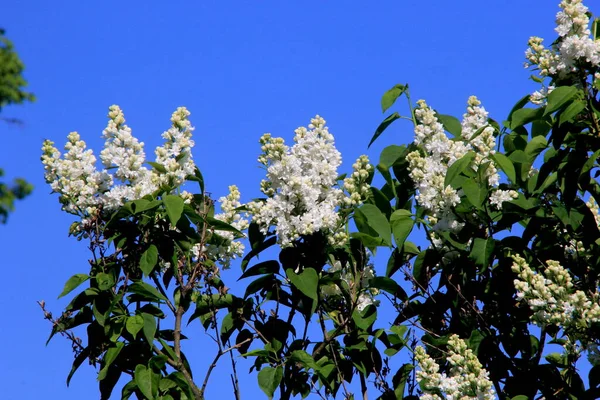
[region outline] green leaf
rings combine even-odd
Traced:
[[[145,276],[149,276],[158,262],[158,250],[156,246],[152,244],[145,250],[140,259],[140,268]]]
[[[475,179],[469,179],[462,183],[462,189],[470,203],[478,209],[480,209],[482,205],[484,198],[481,192],[485,193],[485,188],[476,182]]]
[[[134,293],[139,295],[143,297],[148,301],[165,301],[167,300],[157,289],[150,285],[141,281],[137,281],[139,282],[135,282],[128,286],[127,291],[130,293]]]
[[[556,111],[576,96],[578,92],[578,88],[571,86],[562,86],[556,88],[548,95],[546,109],[544,115],[550,114]]]
[[[150,346],[152,346],[157,327],[155,317],[152,315],[146,313],[142,313],[141,315],[143,319],[143,334]]]
[[[407,294],[401,286],[394,280],[390,278],[381,276],[377,276],[369,280],[369,287],[382,290],[404,301],[408,298]]]
[[[386,169],[388,169],[403,155],[406,150],[406,146],[391,145],[386,147],[382,150],[380,157],[379,165]]]
[[[390,218],[391,228],[393,233],[396,246],[400,249],[402,248],[408,236],[413,229],[414,223],[411,212],[403,209],[400,209],[393,212]]]
[[[278,368],[266,367],[260,370],[258,374],[258,382],[259,386],[263,392],[267,395],[269,399],[272,399],[274,394],[282,379],[283,375],[283,370],[281,366],[276,367]]]
[[[553,352],[545,356],[545,359],[552,364],[559,367],[566,367],[568,366],[568,362],[566,360],[566,356],[563,354],[557,352]]]
[[[139,331],[143,329],[144,325],[144,318],[140,315],[134,315],[136,316],[131,316],[127,318],[126,325],[126,330],[136,338]]]
[[[313,357],[303,350],[294,350],[290,356],[289,361],[294,362],[300,363],[302,365],[306,368],[311,368],[315,370],[319,369],[318,365],[313,358]]]
[[[257,264],[253,266],[246,270],[238,280],[238,281],[245,278],[252,276],[268,274],[274,274],[279,272],[280,266],[278,262],[274,260],[268,260],[270,261],[265,261]]]
[[[99,290],[103,291],[111,289],[114,286],[115,282],[113,277],[112,274],[110,274],[99,272],[95,277],[98,287]]]
[[[388,109],[394,104],[398,97],[402,95],[406,89],[406,86],[398,84],[393,87],[384,93],[382,97],[381,102],[382,112],[384,112]]]
[[[411,375],[411,373],[415,367],[412,364],[406,363],[397,371],[392,380],[394,388],[395,386],[394,393],[397,399],[404,399],[405,389],[406,383]]]
[[[197,166],[195,169],[195,176],[199,184],[201,194],[204,194],[205,190],[204,178],[199,168]]]
[[[112,347],[107,350],[103,359],[103,366],[98,375],[97,380],[102,381],[107,376],[108,369],[117,357],[121,351],[124,346],[124,342],[117,342],[115,347]]]
[[[548,144],[547,139],[543,136],[537,136],[527,143],[524,151],[527,157],[529,162],[532,163],[536,158],[543,150],[547,148]]]
[[[594,166],[594,165],[598,160],[600,156],[600,149],[597,149],[592,155],[585,163],[582,168],[580,173],[580,177],[582,177],[586,175]]]
[[[154,392],[152,376],[152,371],[142,364],[138,364],[135,369],[134,380],[137,386],[144,396],[148,399],[154,399]]]
[[[492,256],[495,246],[495,240],[492,238],[482,239],[484,238],[475,238],[471,252],[469,256],[478,266],[485,269],[489,266],[491,256]]]
[[[317,272],[312,268],[307,268],[299,274],[296,274],[291,268],[286,270],[286,275],[294,287],[301,291],[305,295],[313,300],[313,307],[316,307],[316,303],[318,302],[318,286],[319,278]]]
[[[575,100],[559,114],[559,127],[564,123],[573,121],[586,107],[586,103],[581,100]]]
[[[262,242],[252,246],[252,250],[246,254],[242,260],[241,267],[242,271],[246,271],[245,270],[250,260],[260,254],[261,252],[277,243],[277,236],[271,236],[266,240]]]
[[[382,238],[376,237],[371,236],[365,233],[359,232],[351,232],[350,237],[360,240],[364,246],[372,250],[378,247],[387,247],[388,245]]]
[[[243,235],[240,231],[229,224],[225,222],[209,216],[205,216],[205,221],[216,231],[221,231],[232,232],[241,235]]]
[[[401,116],[396,112],[395,112],[386,118],[384,120],[378,127],[375,132],[368,145],[369,148],[374,142],[387,128],[390,124],[396,120],[401,118]]]
[[[458,176],[468,169],[471,165],[473,158],[474,160],[475,154],[472,150],[467,153],[463,157],[456,161],[448,168],[445,179],[444,186],[452,185]]]
[[[517,110],[512,114],[510,124],[510,129],[514,131],[518,127],[525,125],[533,121],[541,118],[544,114],[544,108],[524,108]]]
[[[172,372],[168,377],[177,384],[177,385],[183,392],[187,397],[190,400],[195,398],[193,392],[193,391],[190,385],[181,372]]]
[[[450,115],[436,114],[438,119],[443,125],[445,130],[452,134],[455,137],[461,137],[462,127],[460,121],[456,118]]]
[[[147,164],[148,164],[154,168],[157,171],[164,174],[165,173],[167,172],[166,168],[161,164],[156,162],[147,162]]]
[[[69,278],[64,287],[63,290],[58,297],[59,298],[60,298],[66,295],[72,291],[76,288],[82,283],[86,281],[90,278],[89,275],[85,274],[76,274]]]
[[[357,309],[355,309],[352,315],[352,318],[357,327],[362,330],[367,330],[375,321],[377,317],[377,310],[375,306],[369,305],[361,312]]]
[[[387,219],[383,213],[374,205],[370,204],[365,204],[359,208],[360,210],[366,218],[369,226],[389,245],[391,244],[391,234],[390,225]]]
[[[516,183],[516,174],[513,162],[509,158],[503,154],[499,153],[495,153],[492,157],[497,165],[499,166],[506,175],[510,182]]]
[[[523,164],[525,164],[529,163],[529,158],[525,153],[523,150],[515,150],[509,155],[509,159],[513,162]]]
[[[69,373],[66,381],[67,387],[68,387],[73,376],[76,371],[83,362],[83,361],[87,359],[90,354],[90,349],[91,348],[87,347],[79,353],[73,362],[72,367]]]
[[[163,203],[165,207],[168,217],[171,223],[171,225],[176,226],[182,214],[184,207],[184,201],[181,197],[174,195],[166,195],[163,199]]]

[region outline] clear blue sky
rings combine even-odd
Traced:
[[[552,39],[558,0],[452,1],[223,1],[169,2],[113,1],[38,1],[3,3],[0,21],[26,64],[26,76],[38,102],[4,109],[2,116],[22,118],[24,126],[0,125],[0,163],[9,177],[23,176],[35,185],[34,195],[19,203],[7,226],[0,226],[1,266],[6,280],[0,293],[1,399],[98,399],[94,369],[83,364],[68,389],[64,383],[73,359],[68,342],[58,337],[44,347],[50,329],[35,301],[45,299],[50,309],[59,312],[70,299],[55,300],[65,281],[74,273],[88,272],[86,247],[66,236],[72,217],[61,212],[56,196],[49,195],[39,160],[41,143],[47,137],[62,146],[69,131],[77,130],[98,153],[102,146],[100,135],[106,124],[107,107],[113,104],[120,105],[133,132],[151,151],[160,141],[160,134],[169,127],[169,117],[176,107],[184,104],[192,113],[196,145],[194,156],[206,179],[208,189],[216,198],[226,193],[228,184],[238,183],[244,200],[257,196],[262,172],[257,166],[258,138],[266,131],[291,141],[295,127],[305,124],[317,113],[325,117],[345,160],[343,169],[348,170],[356,157],[365,152],[368,141],[382,118],[379,102],[384,91],[397,83],[410,83],[413,99],[425,98],[429,104],[445,114],[462,115],[469,95],[476,94],[494,118],[501,122],[516,101],[535,87],[522,67],[527,40],[532,34]],[[187,353],[200,376],[215,351],[195,324]],[[383,145],[407,143],[413,139],[410,125],[397,122],[368,153],[376,163]],[[206,397],[226,399],[231,397],[227,363],[215,376]],[[255,375],[247,375],[247,365],[239,367],[244,399],[259,398]],[[230,282],[237,278],[240,266],[235,264],[223,277]]]

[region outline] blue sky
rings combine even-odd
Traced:
[[[55,300],[65,281],[73,274],[88,271],[85,245],[66,237],[72,217],[61,212],[56,196],[50,196],[39,159],[42,140],[48,138],[62,146],[69,131],[76,130],[99,153],[108,106],[118,103],[124,111],[128,124],[150,151],[160,142],[160,134],[169,127],[170,114],[183,104],[192,112],[191,119],[196,128],[194,156],[215,198],[226,194],[228,184],[238,184],[244,200],[257,196],[263,171],[258,168],[259,137],[267,131],[291,141],[295,127],[306,124],[317,112],[326,119],[344,159],[343,171],[349,170],[356,157],[365,152],[370,137],[383,118],[379,103],[382,93],[396,83],[410,83],[413,100],[421,98],[444,114],[463,115],[468,96],[476,93],[493,118],[502,121],[516,101],[535,87],[522,67],[527,40],[532,34],[552,39],[558,1],[538,0],[474,1],[351,1],[126,2],[38,1],[5,3],[0,26],[5,28],[26,65],[26,77],[38,99],[34,104],[4,108],[2,116],[23,119],[24,126],[0,124],[0,161],[9,177],[24,176],[36,186],[34,194],[18,205],[7,226],[0,226],[1,260],[6,281],[0,294],[0,343],[4,343],[0,364],[0,399],[79,399],[98,398],[94,369],[83,364],[67,389],[65,380],[73,360],[68,342],[59,338],[44,346],[50,329],[35,301],[45,299],[50,309],[58,313],[70,299]],[[187,353],[201,375],[214,350],[195,324]],[[412,141],[411,126],[397,121],[367,153],[375,163],[383,146]],[[207,398],[231,398],[227,363],[209,386]],[[240,367],[243,395],[247,400],[257,394],[256,376],[246,374],[247,367]],[[237,279],[239,264],[223,275],[228,282]]]

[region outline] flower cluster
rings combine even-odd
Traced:
[[[218,235],[222,240],[217,244],[208,244],[205,249],[207,254],[211,259],[216,260],[225,268],[229,268],[232,260],[243,255],[245,247],[243,243],[238,241],[234,233],[226,231],[219,231]],[[240,231],[245,231],[248,227],[249,223],[247,219],[243,217],[237,209],[243,205],[240,202],[241,195],[236,185],[231,185],[229,188],[230,193],[226,196],[220,198],[219,201],[223,212],[215,215],[215,218],[228,224]],[[198,255],[199,249],[196,244],[192,252]]]
[[[443,125],[439,121],[434,112],[422,99],[418,103],[419,107],[415,112],[417,123],[415,130],[415,143],[423,150],[411,152],[407,157],[411,171],[410,175],[414,182],[418,191],[416,198],[420,205],[432,212],[431,218],[439,226],[435,229],[448,228],[452,230],[460,229],[461,225],[454,217],[451,209],[460,202],[459,193],[452,187],[444,184],[446,175],[449,167],[469,151],[474,151],[475,156],[471,167],[476,171],[485,168],[481,173],[487,180],[488,184],[493,190],[490,196],[490,203],[498,209],[502,209],[502,203],[513,199],[517,196],[516,192],[497,189],[500,179],[497,168],[492,158],[496,144],[495,130],[488,122],[488,113],[475,96],[471,96],[468,101],[467,111],[463,116],[461,138],[455,141],[451,140],[446,136]]]
[[[439,372],[440,367],[432,358],[428,356],[424,348],[418,345],[415,350],[415,357],[420,369],[416,374],[419,383],[423,394],[419,399],[426,400],[457,399],[495,399],[496,395],[492,383],[489,379],[488,373],[482,366],[472,350],[468,349],[466,343],[456,335],[452,335],[448,341],[448,351],[446,360],[449,365],[449,374]]]
[[[444,184],[448,167],[467,153],[468,149],[462,142],[453,142],[446,136],[443,125],[440,123],[433,110],[428,106],[424,100],[419,100],[415,115],[418,123],[415,128],[415,144],[419,145],[427,155],[423,157],[419,151],[414,151],[408,154],[407,158],[411,170],[410,175],[419,191],[416,197],[419,204],[431,211],[436,221],[448,220],[447,226],[455,229],[459,228],[458,223],[450,210],[460,202],[460,197],[456,190],[450,186]]]
[[[526,52],[527,63],[525,64],[526,68],[532,66],[539,70],[541,76],[564,77],[570,73],[576,72],[584,65],[594,68],[600,66],[600,40],[595,40],[590,37],[591,33],[589,26],[588,8],[579,0],[562,0],[560,4],[561,11],[557,13],[556,19],[557,25],[555,29],[559,36],[558,40],[553,44],[551,49],[544,48],[543,39],[538,37],[531,37],[528,44],[529,46]]]
[[[590,325],[600,323],[600,306],[598,302],[600,297],[597,291],[589,296],[585,292],[575,289],[571,274],[556,261],[550,260],[546,261],[547,266],[541,273],[537,273],[532,270],[524,258],[514,254],[512,269],[518,276],[514,283],[517,293],[517,300],[526,302],[534,313],[532,317],[532,323],[541,326],[554,325],[562,327],[566,332],[584,332]]]
[[[275,226],[279,242],[282,247],[289,246],[301,236],[321,232],[332,242],[344,241],[347,237],[340,230],[341,221],[337,209],[342,204],[344,196],[342,190],[334,187],[338,176],[337,170],[341,162],[341,155],[334,145],[334,138],[326,126],[323,118],[316,116],[307,128],[303,127],[296,129],[294,140],[295,144],[289,149],[281,138],[274,138],[269,134],[262,135],[260,142],[263,152],[258,161],[267,167],[267,177],[261,184],[261,189],[268,198],[264,201],[256,201],[247,205],[253,219],[265,234],[271,225]]]
[[[350,177],[344,178],[343,186],[348,195],[349,196],[343,198],[345,206],[355,206],[360,205],[371,195],[370,186],[368,183],[368,179],[373,172],[374,168],[369,162],[368,156],[362,154],[353,165],[353,172]]]
[[[171,117],[172,127],[162,135],[167,142],[155,150],[157,170],[150,170],[143,166],[145,161],[144,144],[132,136],[130,128],[126,125],[123,113],[118,106],[114,105],[109,108],[109,122],[103,133],[105,144],[100,156],[105,169],[97,170],[95,157],[92,150],[86,150],[86,144],[75,131],[69,134],[64,156],[54,147],[54,143],[48,140],[44,141],[42,160],[45,167],[45,177],[54,192],[59,193],[64,211],[81,216],[84,220],[96,214],[100,209],[106,212],[112,212],[126,202],[140,198],[155,191],[162,186],[177,187],[183,183],[185,177],[194,173],[195,167],[190,150],[194,144],[191,138],[192,126],[187,118],[190,113],[183,107],[178,108]]]
[[[377,289],[369,288],[369,281],[375,277],[375,272],[372,264],[367,264],[364,269],[355,273],[349,270],[347,266],[342,266],[341,261],[336,261],[327,271],[332,274],[340,272],[340,277],[344,285],[344,289],[347,289],[355,295],[357,311],[361,312],[370,305],[377,305],[379,301],[375,300],[375,296],[379,293]],[[342,290],[337,284],[330,284],[321,286],[321,292],[324,297],[338,296],[342,296]]]
[[[45,181],[50,184],[53,192],[59,193],[59,200],[64,211],[77,215],[88,216],[96,214],[98,208],[102,203],[101,193],[107,192],[112,183],[112,177],[105,171],[97,171],[95,167],[96,159],[91,149],[86,150],[86,145],[77,132],[71,132],[67,137],[68,141],[65,147],[66,152],[61,160],[61,154],[54,146],[53,142],[45,140],[42,149],[43,153],[41,158],[45,169]]]
[[[104,167],[108,170],[114,169],[114,177],[120,184],[111,185],[110,189],[102,195],[104,208],[108,211],[114,210],[122,205],[128,200],[137,199],[154,192],[157,188],[152,178],[152,172],[143,165],[145,159],[144,144],[139,142],[136,138],[132,136],[131,129],[126,125],[123,113],[118,106],[114,105],[109,108],[109,119],[107,127],[103,132],[105,144],[100,156]]]

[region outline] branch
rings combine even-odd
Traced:
[[[218,351],[209,368],[204,379],[202,387],[200,390],[202,394],[204,393],[206,388],[208,384],[209,379],[212,372],[216,366],[219,359],[225,354],[230,352],[235,349],[240,347],[246,343],[252,340],[254,338],[249,338],[237,344],[226,349],[220,350]],[[240,398],[239,397],[239,391],[236,389],[238,385],[234,385],[234,390],[236,393],[236,399]],[[235,372],[235,366],[234,369]]]

